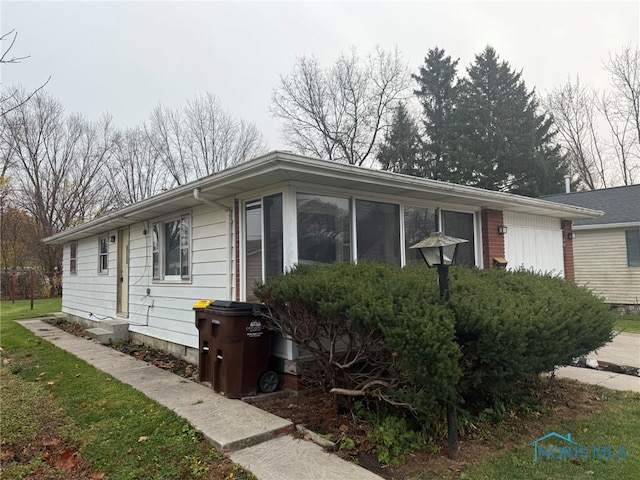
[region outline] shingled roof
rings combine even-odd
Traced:
[[[602,217],[573,221],[574,226],[599,226],[604,227],[608,225],[627,224],[633,224],[640,225],[640,184],[598,190],[575,192],[540,197],[545,200],[597,210],[606,212]]]

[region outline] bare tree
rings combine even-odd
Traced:
[[[105,118],[98,122],[91,123],[78,115],[65,116],[61,103],[42,92],[37,93],[29,102],[24,102],[24,93],[13,93],[12,97],[18,105],[0,119],[2,142],[10,146],[7,151],[9,161],[7,180],[12,192],[12,201],[17,208],[29,213],[38,226],[40,238],[99,215],[110,208],[110,199],[104,194],[109,191],[105,187],[111,179],[105,167],[110,154],[110,118]],[[42,246],[42,266],[48,271],[60,265],[61,253],[56,246]]]
[[[599,135],[597,126],[599,114],[597,106],[598,100],[597,93],[581,84],[577,76],[574,84],[571,80],[549,93],[543,104],[552,115],[559,134],[559,139],[568,162],[572,173],[577,176],[580,182],[590,190],[607,187],[607,170],[604,155],[605,144]]]
[[[638,47],[626,46],[618,53],[610,56],[605,68],[611,75],[613,89],[611,93],[603,95],[601,102],[601,110],[609,127],[612,145],[617,157],[618,166],[624,185],[634,184],[637,180],[640,169],[640,51]]]
[[[315,57],[301,57],[297,61],[291,74],[281,77],[280,86],[273,91],[271,114],[283,120],[283,137],[290,147],[301,153],[356,165],[363,165],[370,156],[373,163],[381,133],[390,127],[393,112],[398,102],[409,95],[410,78],[405,64],[397,51],[387,52],[378,48],[375,53],[361,60],[353,49],[348,54],[342,54],[331,68],[322,68]]]
[[[254,125],[235,119],[223,109],[218,100],[210,93],[190,100],[185,107],[180,109],[172,109],[159,105],[153,112],[146,132],[152,146],[175,183],[179,185],[203,176],[209,175],[246,161],[266,151],[265,143],[261,134]]]
[[[143,126],[127,129],[123,131],[117,131],[114,135],[111,160],[115,177],[109,184],[116,204],[120,207],[140,201],[160,192],[167,187],[162,163],[156,155],[154,149],[150,143]]]
[[[51,77],[49,77],[44,83],[28,94],[20,97],[20,102],[15,101],[18,90],[11,88],[9,95],[4,92],[0,93],[0,117],[19,107],[22,104],[28,101],[47,85]],[[29,56],[14,56],[10,53],[14,46],[17,39],[18,32],[13,29],[6,33],[0,36],[0,42],[9,42],[8,46],[0,48],[0,64],[14,64],[19,63],[23,60],[29,58]]]

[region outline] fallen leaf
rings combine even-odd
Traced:
[[[77,464],[77,459],[78,453],[69,448],[62,453],[59,459],[55,462],[55,466],[60,469],[70,472],[74,469]]]
[[[147,436],[140,436],[138,440],[138,443],[143,442],[149,440],[149,437]]]
[[[76,378],[81,376],[81,374],[79,373],[75,375]]]
[[[105,478],[106,474],[103,472],[93,472],[91,476],[91,479],[94,480],[101,480]]]
[[[0,458],[4,461],[11,461],[14,459],[15,455],[15,453],[11,451],[7,450],[2,450],[4,451],[0,452]]]
[[[55,383],[54,381],[50,381],[46,383],[48,384],[46,385],[51,386],[55,384]]]

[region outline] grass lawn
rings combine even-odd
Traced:
[[[464,472],[460,478],[479,480],[494,480],[499,479],[522,480],[551,479],[558,480],[581,479],[623,479],[640,478],[640,394],[628,392],[616,392],[601,388],[601,394],[606,403],[604,410],[579,420],[548,425],[548,432],[556,432],[564,436],[570,432],[573,439],[580,447],[585,446],[588,457],[579,456],[575,458],[557,459],[546,458],[539,453],[538,461],[534,462],[533,438],[523,438],[520,446],[501,455],[490,458],[473,465]],[[599,452],[606,446],[612,446],[612,453],[617,453],[617,447],[623,447],[627,458],[595,458],[593,447],[597,447]],[[549,439],[542,444],[548,448],[555,445],[562,447],[568,444],[556,439]]]
[[[634,333],[640,334],[640,314],[627,314],[625,315],[621,315],[616,321],[614,326],[614,330],[621,332]]]
[[[175,479],[246,480],[256,478],[221,455],[194,429],[184,420],[139,392],[32,334],[12,320],[45,315],[60,310],[60,299],[36,300],[34,310],[30,310],[30,301],[1,302],[0,334],[2,350],[1,429],[2,441],[2,478],[119,479]]]

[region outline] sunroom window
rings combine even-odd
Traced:
[[[434,232],[438,231],[437,226],[437,212],[435,208],[419,207],[405,206],[404,211],[405,254],[406,264],[408,265],[413,264],[424,265],[424,260],[418,249],[409,249],[409,247],[425,239]]]
[[[474,215],[470,213],[447,211],[442,210],[441,215],[444,233],[449,236],[468,240],[468,242],[459,245],[456,262],[457,264],[462,265],[475,266]]]
[[[358,259],[400,265],[401,261],[400,254],[400,213],[399,205],[372,201],[356,200],[356,226]]]
[[[297,197],[297,223],[298,263],[303,264],[327,263],[351,261],[351,243],[350,238],[351,218],[349,204],[349,200],[345,198],[299,193]]]
[[[262,281],[280,276],[283,272],[283,228],[282,205],[282,194],[277,194],[245,203],[245,288],[247,301],[257,300],[253,292],[256,285]]]

